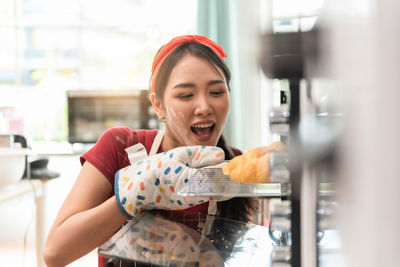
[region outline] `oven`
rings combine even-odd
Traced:
[[[147,90],[71,90],[67,92],[68,102],[68,139],[70,143],[95,143],[104,131],[110,128],[120,126],[128,127],[134,129],[154,129],[158,127],[158,121],[149,99]]]

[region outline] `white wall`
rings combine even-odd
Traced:
[[[272,141],[269,131],[269,123],[267,119],[267,115],[272,104],[272,91],[270,85],[270,81],[266,81],[263,77],[260,67],[261,26],[260,8],[268,8],[264,6],[260,6],[260,1],[234,1],[235,4],[230,5],[230,12],[232,15],[232,27],[230,28],[232,39],[232,51],[234,52],[232,56],[232,84],[237,87],[232,98],[232,103],[231,116],[233,117],[232,124],[232,143],[244,150],[264,145]]]

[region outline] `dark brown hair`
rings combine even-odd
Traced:
[[[213,50],[206,46],[202,44],[198,43],[184,43],[178,47],[167,56],[165,60],[160,67],[156,78],[155,87],[155,93],[158,100],[163,98],[165,88],[172,70],[182,57],[188,53],[192,55],[196,56],[207,61],[213,68],[222,70],[224,76],[229,90],[229,84],[231,77],[230,71],[225,63]]]
[[[162,100],[169,77],[173,69],[182,57],[188,53],[205,60],[216,70],[222,70],[222,74],[224,75],[229,91],[230,89],[229,83],[231,78],[231,74],[225,62],[211,49],[205,45],[199,43],[195,43],[185,43],[179,46],[167,56],[165,60],[160,67],[156,78],[155,87],[155,94],[158,99]],[[234,198],[227,201],[219,202],[218,205],[218,212],[220,216],[236,220],[247,222],[251,220],[252,215],[258,211],[258,202],[257,198]],[[225,159],[229,160],[236,156],[226,143],[222,134],[218,141],[217,146],[224,150],[225,154]]]
[[[259,207],[259,203],[257,198],[251,197],[237,197],[226,201],[218,202],[218,215],[229,219],[241,221],[248,222],[252,220],[252,216],[258,211]],[[228,160],[232,159],[235,155],[230,147],[226,145],[225,138],[221,135],[220,139],[218,141],[217,146],[224,150],[225,154],[225,159]]]

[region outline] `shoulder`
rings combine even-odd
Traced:
[[[143,143],[146,147],[146,143],[152,143],[158,131],[159,130],[148,130],[144,129],[138,130],[134,130],[127,127],[114,127],[105,131],[99,139],[97,143],[100,144],[104,144],[111,145],[123,148],[126,148],[133,145],[139,143]]]
[[[105,131],[94,146],[80,157],[81,165],[87,160],[105,175],[112,185],[114,184],[114,176],[117,170],[129,165],[129,160],[128,155],[125,150],[127,148],[138,143],[142,143],[145,147],[148,153],[150,149],[158,130],[134,130],[127,127],[114,127]]]

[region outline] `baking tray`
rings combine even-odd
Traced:
[[[276,197],[286,196],[289,193],[284,190],[281,190],[281,183],[255,183],[251,184],[235,182],[228,176],[224,175],[221,168],[202,168],[197,170],[195,174],[187,180],[183,187],[177,192],[179,195],[186,196],[204,196],[249,197],[253,196]]]

